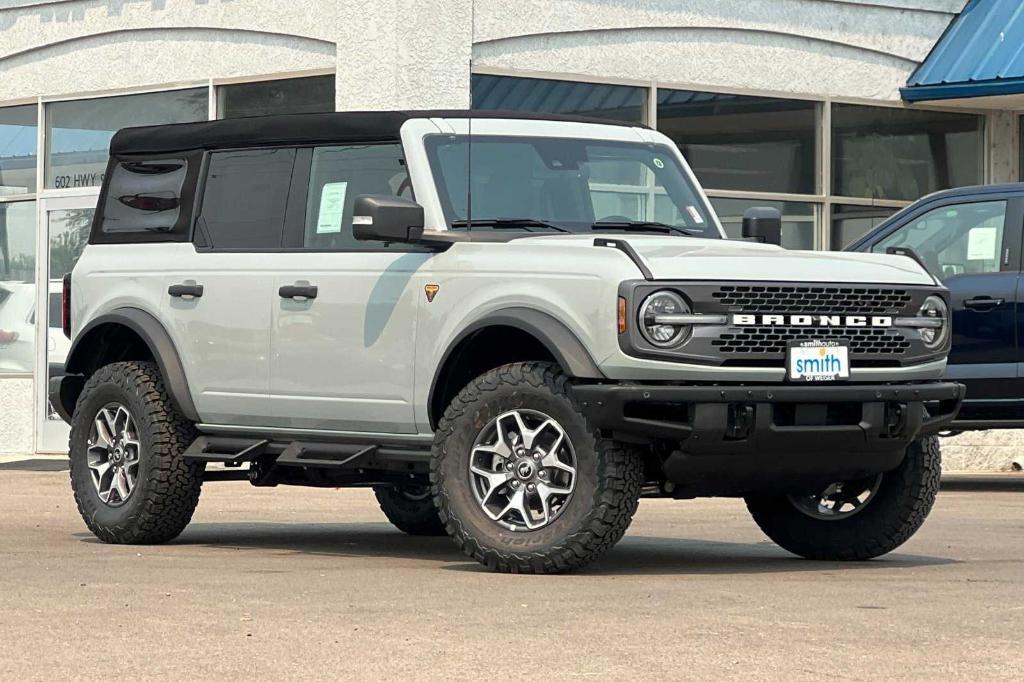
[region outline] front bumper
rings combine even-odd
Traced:
[[[573,391],[591,422],[616,438],[665,442],[671,450],[662,463],[665,480],[674,483],[678,494],[742,494],[772,490],[797,489],[823,481],[847,480],[890,470],[899,465],[909,444],[918,438],[943,430],[955,417],[965,392],[962,384],[939,381],[901,384],[681,385],[628,383],[575,385]]]

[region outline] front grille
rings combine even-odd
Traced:
[[[715,301],[729,310],[747,313],[784,313],[873,314],[878,315],[899,313],[913,298],[908,291],[902,289],[831,286],[761,285],[726,285],[711,294]]]
[[[906,352],[911,344],[898,329],[886,328],[862,328],[858,327],[818,328],[810,330],[806,327],[782,326],[751,326],[732,329],[711,340],[711,345],[718,348],[721,353],[732,354],[784,354],[790,341],[835,339],[849,341],[850,353],[869,356],[897,356]]]

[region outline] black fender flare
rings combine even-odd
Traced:
[[[114,324],[126,327],[139,336],[148,348],[158,366],[171,398],[183,416],[194,422],[200,421],[190,391],[182,362],[169,334],[161,322],[151,314],[138,308],[120,307],[91,320],[77,335],[68,354],[64,369],[68,375],[81,374],[87,365],[91,352],[90,332],[103,325]]]
[[[495,326],[505,326],[517,328],[532,335],[548,350],[566,374],[575,378],[600,380],[606,378],[578,337],[562,322],[548,313],[525,307],[509,307],[489,313],[475,320],[466,327],[450,342],[434,372],[427,399],[428,417],[432,423],[436,416],[430,413],[441,376],[454,352],[468,337],[484,328]]]

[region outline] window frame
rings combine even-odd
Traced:
[[[198,253],[322,253],[431,252],[435,250],[425,245],[397,243],[385,247],[383,242],[367,242],[370,248],[359,249],[343,248],[304,248],[306,212],[314,148],[320,147],[342,146],[356,144],[363,146],[379,144],[402,145],[404,159],[407,155],[401,140],[396,138],[367,142],[363,141],[355,142],[339,140],[328,143],[321,142],[299,145],[259,145],[213,149],[203,152],[202,166],[196,188],[193,216],[190,221],[188,240]],[[210,159],[213,154],[225,152],[253,150],[254,149],[292,149],[296,152],[291,173],[280,246],[259,248],[215,247],[197,243],[197,225],[206,191]]]

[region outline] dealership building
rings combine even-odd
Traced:
[[[1019,46],[1024,42],[1024,10],[1017,0],[520,0],[416,0],[280,2],[269,0],[5,0],[0,3],[0,453],[64,451],[67,429],[48,409],[45,388],[49,365],[60,362],[69,345],[59,330],[59,278],[72,268],[84,243],[114,130],[126,126],[293,112],[411,108],[476,108],[576,114],[633,121],[657,128],[678,142],[729,232],[737,235],[743,211],[753,205],[778,207],[784,219],[783,242],[788,248],[839,249],[925,193],[955,186],[1019,180],[1024,76]],[[961,436],[961,449],[997,465],[1020,445],[1012,431]]]

